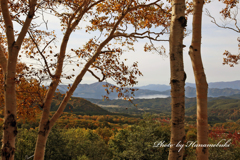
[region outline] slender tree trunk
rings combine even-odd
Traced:
[[[16,100],[15,83],[16,63],[16,59],[18,58],[10,56],[8,60],[7,68],[7,72],[5,74],[4,94],[5,100],[5,110],[4,117],[3,136],[2,156],[2,160],[12,160],[14,159],[15,145],[15,138],[17,134],[17,130],[16,121],[17,117],[16,112],[17,105],[16,104]]]
[[[184,27],[186,26],[185,11],[185,0],[172,0],[172,14],[170,32],[170,57],[171,79],[171,96],[172,100],[171,105],[172,110],[171,121],[171,138],[170,143],[171,143],[168,160],[179,160],[183,159],[184,147],[176,144],[184,145],[185,141],[184,119],[185,113],[185,90],[184,90],[186,75],[184,71],[183,60],[183,45]]]
[[[7,41],[8,47],[8,59],[4,58],[4,56],[2,48],[0,50],[1,58],[3,58],[0,62],[4,72],[4,97],[5,105],[3,133],[2,152],[2,160],[14,160],[15,144],[15,138],[17,134],[17,124],[16,126],[17,114],[16,93],[15,80],[17,60],[18,54],[25,36],[32,20],[34,16],[35,8],[36,4],[36,0],[32,0],[29,4],[29,10],[28,14],[16,41],[14,35],[14,30],[11,16],[9,11],[8,0],[1,0],[1,9],[3,17],[6,30]]]
[[[2,154],[2,159],[5,160],[14,160],[15,142],[15,138],[17,134],[16,119],[17,118],[16,113],[16,106],[17,108],[16,102],[15,81],[16,66],[17,58],[18,57],[13,54],[18,54],[16,48],[15,40],[14,36],[13,25],[8,8],[8,1],[4,0],[2,0],[1,3],[2,15],[3,13],[4,20],[6,27],[6,32],[8,44],[8,56],[9,56],[5,67],[6,69],[4,76],[4,97],[5,105],[3,133]]]
[[[189,54],[191,58],[194,73],[195,77],[197,100],[197,140],[198,144],[208,144],[208,126],[207,105],[207,99],[208,85],[207,83],[201,58],[201,31],[202,23],[201,25],[202,17],[202,10],[204,1],[202,0],[195,0],[193,1],[194,5],[193,21],[192,26],[193,26],[192,35],[192,42],[190,48]],[[206,147],[197,147],[197,159],[200,160],[208,160],[208,148]]]
[[[51,83],[47,93],[42,106],[43,107],[43,111],[40,122],[38,136],[35,149],[34,160],[43,160],[44,158],[45,147],[50,130],[51,130],[49,117],[50,113],[50,109],[53,97],[54,97],[55,91],[59,83],[62,72],[62,68],[68,41],[72,32],[69,27],[62,41],[62,43],[60,49],[60,54],[58,60],[57,66],[56,68],[56,72]]]

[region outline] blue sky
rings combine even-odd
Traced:
[[[222,65],[223,59],[223,54],[226,49],[233,53],[238,53],[238,42],[237,44],[238,33],[233,31],[219,28],[212,23],[210,18],[206,14],[205,9],[203,13],[202,38],[202,58],[208,82],[229,81],[240,80],[240,76],[239,72],[240,68],[240,64],[232,68],[226,65]],[[141,86],[149,84],[169,84],[170,80],[170,66],[168,52],[169,54],[169,47],[168,42],[159,42],[154,44],[159,45],[164,45],[166,49],[166,55],[163,56],[161,55],[151,53],[147,53],[143,51],[143,47],[147,40],[142,40],[135,43],[135,52],[131,51],[127,52],[123,54],[123,59],[128,58],[127,64],[131,65],[133,62],[138,61],[139,68],[144,76],[138,78],[138,86]],[[194,78],[191,63],[190,57],[188,55],[188,49],[191,43],[191,34],[184,39],[184,43],[186,46],[184,49],[184,65],[187,78],[186,82],[194,83]],[[94,35],[86,33],[84,29],[83,30],[77,31],[73,33],[70,39],[67,51],[69,52],[71,48],[77,48],[85,43],[89,38]],[[208,4],[203,8],[207,8],[220,24],[222,24],[221,17],[219,16],[219,12],[223,6],[216,0],[211,3],[212,4]],[[61,42],[62,37],[62,33],[58,31],[60,28],[58,19],[49,16],[44,18],[49,20],[48,26],[50,30],[54,29],[58,34],[57,42]],[[89,74],[86,74],[81,83],[93,83],[97,80]],[[191,31],[191,22],[192,16],[190,16],[188,20],[187,29]],[[69,81],[62,80],[64,84],[72,83],[73,80]],[[71,72],[70,67],[65,67],[65,72]],[[82,23],[80,23],[80,27],[85,25],[86,21]],[[169,39],[166,35],[164,39]],[[113,83],[109,79],[108,82]],[[74,74],[77,74],[78,69]]]

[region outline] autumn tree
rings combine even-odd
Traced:
[[[98,81],[103,81],[107,78],[113,79],[119,87],[111,87],[108,89],[119,91],[119,97],[124,97],[124,91],[120,88],[130,86],[131,87],[137,83],[136,76],[141,74],[137,67],[137,62],[129,67],[120,61],[120,57],[124,50],[134,49],[133,45],[137,40],[146,38],[152,41],[161,41],[160,37],[167,31],[170,15],[168,7],[164,7],[160,0],[151,1],[123,0],[119,1],[113,0],[91,0],[59,1],[41,1],[33,0],[27,1],[23,0],[19,1],[13,1],[1,0],[1,14],[3,18],[1,25],[4,34],[2,34],[0,52],[0,63],[3,70],[4,80],[4,98],[5,106],[3,143],[2,150],[2,159],[14,159],[15,139],[17,132],[16,121],[17,117],[16,74],[17,62],[20,60],[24,61],[23,54],[32,59],[36,59],[43,64],[43,70],[35,67],[36,71],[35,77],[48,78],[51,82],[44,99],[41,103],[42,113],[36,145],[34,159],[40,160],[44,159],[44,155],[46,143],[49,133],[57,120],[61,115],[74,91],[87,72],[91,73]],[[52,117],[50,117],[50,107],[57,87],[63,78],[71,78],[75,75],[67,75],[63,72],[64,62],[74,56],[83,61],[82,67],[77,69],[77,74],[73,83],[69,88],[64,97],[58,109]],[[62,27],[63,37],[58,51],[53,50],[54,45],[51,44],[55,39],[53,32],[48,32],[38,29],[39,25],[38,16],[42,18],[47,27],[47,24],[43,17],[45,13],[51,14],[59,18]],[[98,37],[91,38],[86,44],[79,48],[68,49],[68,45],[71,34],[79,30],[86,32],[100,33]],[[87,27],[81,30],[79,23],[84,21],[89,21],[90,23]],[[161,26],[162,32],[157,32],[151,31],[151,28]],[[151,49],[151,45],[146,45],[145,50]],[[20,25],[19,30],[14,27],[16,24]],[[75,65],[80,67],[80,61]],[[132,92],[131,88],[125,92]],[[7,55],[3,54],[5,49]],[[103,74],[101,79],[99,73]],[[66,54],[70,51],[71,55]],[[120,44],[118,46],[113,43]]]
[[[16,87],[16,77],[17,63],[18,55],[26,34],[33,18],[36,4],[36,0],[29,1],[29,4],[25,4],[18,6],[13,1],[11,7],[7,0],[3,0],[1,3],[1,14],[3,18],[1,22],[1,28],[5,31],[5,35],[1,35],[0,57],[1,61],[0,61],[4,78],[4,100],[5,104],[4,109],[5,113],[4,114],[4,120],[2,150],[2,159],[14,159],[15,143],[15,138],[17,134],[16,120],[17,118],[17,110]],[[23,11],[27,5],[28,9],[28,13],[26,17],[25,22],[21,31],[16,33],[14,30],[12,20],[14,16],[18,17],[18,15],[14,13],[18,13],[20,14],[24,12],[19,9],[20,6]],[[7,51],[7,56],[5,56],[4,51]],[[12,15],[10,11],[14,11]],[[18,34],[17,39],[15,34]]]
[[[30,70],[29,69],[26,65],[22,63],[18,63],[16,67],[17,67],[16,72],[16,79],[15,84],[16,86],[17,114],[18,119],[26,120],[33,120],[36,118],[36,114],[41,112],[39,104],[41,104],[42,101],[46,92],[46,89],[39,85],[42,83],[38,80],[27,76],[31,76],[30,75],[26,73]],[[3,75],[2,68],[0,68],[0,108],[4,110],[4,79]]]
[[[185,0],[172,0],[172,13],[170,31],[169,46],[170,44],[170,66],[171,76],[170,80],[171,88],[171,100],[172,98],[171,105],[172,110],[171,119],[171,135],[170,144],[174,144],[170,146],[169,156],[168,159],[170,160],[183,159],[184,147],[179,146],[185,144],[185,140],[184,119],[185,113],[185,92],[184,87],[185,85],[186,75],[184,71],[183,60],[183,45],[184,29],[187,23],[185,16]],[[176,145],[180,143],[180,145],[178,146]]]

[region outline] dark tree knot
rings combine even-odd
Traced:
[[[187,21],[185,17],[184,16],[180,16],[182,17],[178,18],[178,20],[183,28],[187,26]]]
[[[178,83],[180,81],[176,79],[172,79],[171,82],[174,83]]]

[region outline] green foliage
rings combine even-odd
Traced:
[[[208,101],[208,119],[210,124],[221,123],[226,122],[226,118],[227,119],[237,120],[240,119],[240,99],[235,99],[223,97],[218,97],[220,98],[209,98]],[[196,107],[195,105],[191,107],[186,109],[186,115],[188,115],[188,116],[196,114]]]
[[[77,160],[89,160],[89,158],[85,155],[81,155],[83,156],[79,156],[78,155]]]
[[[168,142],[170,141],[170,131],[169,127],[162,125],[162,124],[155,121],[145,119],[138,124],[140,125],[134,125],[127,129],[120,130],[114,137],[114,138],[109,141],[109,146],[111,149],[113,153],[113,159],[117,159],[115,160],[122,159],[136,159],[141,160],[150,159],[152,160],[167,159],[168,153],[168,148],[157,147],[153,147],[155,142],[163,141]]]
[[[235,146],[231,144],[230,147],[223,148],[221,147],[210,147],[209,150],[209,159],[212,160],[236,160],[240,159],[240,147]],[[216,140],[212,139],[209,139],[209,143],[212,144],[217,144],[221,139]]]
[[[17,160],[21,160],[25,159],[26,154],[28,157],[33,155],[35,150],[35,146],[37,137],[37,129],[31,129],[21,128],[23,129],[18,129],[18,134],[16,140],[16,146],[15,159]]]
[[[65,148],[67,144],[67,139],[64,137],[63,130],[58,128],[59,127],[54,126],[51,131],[48,138],[46,145],[46,147],[44,159],[53,159],[60,160],[69,159],[71,158],[68,153],[68,152]]]
[[[17,160],[21,160],[25,159],[26,154],[29,157],[33,155],[34,153],[36,141],[37,137],[38,129],[30,129],[22,128],[20,129],[17,137],[15,159]],[[48,140],[46,146],[45,155],[45,159],[55,159],[64,160],[70,157],[66,153],[65,149],[64,149],[67,143],[64,140],[62,135],[62,131],[55,127],[53,127],[51,132],[50,132]]]
[[[111,153],[108,148],[107,144],[105,143],[103,139],[101,139],[99,135],[95,133],[91,130],[87,130],[78,128],[76,129],[68,129],[64,134],[65,138],[66,138],[68,143],[67,144],[65,147],[65,149],[68,153],[68,154],[71,158],[72,159],[86,159],[93,160],[98,159],[107,160],[111,158]]]
[[[62,122],[53,127],[48,139],[46,146],[45,159],[55,160],[127,160],[131,160],[135,159],[140,160],[150,159],[152,160],[167,159],[169,148],[165,147],[153,147],[154,143],[157,142],[164,141],[166,145],[170,140],[170,125],[155,115],[154,116],[144,115],[144,119],[140,121],[138,118],[126,117],[114,115],[97,116],[81,115],[77,115],[70,113],[64,113],[60,119]],[[232,144],[227,148],[215,147],[209,148],[209,160],[223,160],[227,159],[234,160],[240,159],[240,149],[239,134],[240,126],[238,121],[236,122],[215,123],[213,127],[210,127],[209,142],[211,144],[217,144],[222,139],[232,139]],[[16,141],[16,149],[15,160],[24,160],[26,155],[30,156],[33,155],[38,131],[35,123],[26,122],[26,123],[19,125],[18,133]],[[186,131],[186,141],[197,141],[197,131],[195,125],[187,125],[185,129]],[[184,160],[191,160],[196,159],[196,148],[192,147],[185,147]],[[81,124],[88,124],[87,127],[77,128],[78,123],[81,119]],[[197,117],[194,116],[190,116],[186,119],[191,122]],[[91,124],[97,127],[90,130]],[[68,129],[64,126],[68,125]]]
[[[103,160],[107,160],[111,159],[111,153],[107,145],[103,139],[96,133],[91,130],[87,130],[78,128],[79,129],[73,129],[63,130],[56,127],[53,127],[51,132],[50,132],[46,147],[44,159],[55,160],[65,160],[69,159],[74,160],[96,160],[100,159]],[[19,129],[19,133],[17,137],[15,160],[21,160],[25,159],[26,154],[29,158],[29,156],[33,155],[37,136],[37,129],[30,129],[30,130],[23,128],[24,129]]]

